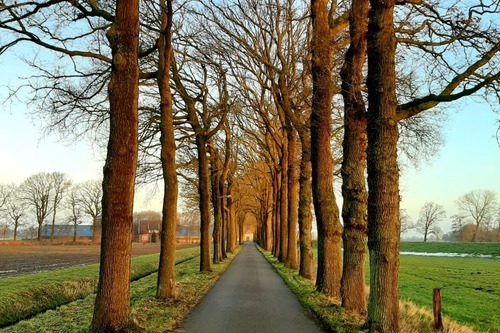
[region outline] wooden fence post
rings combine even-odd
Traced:
[[[434,324],[434,328],[437,330],[443,330],[442,316],[441,313],[441,301],[440,288],[436,288],[434,289],[433,290],[433,304]]]

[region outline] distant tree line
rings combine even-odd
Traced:
[[[433,236],[437,240],[457,241],[468,242],[500,242],[500,206],[495,192],[490,190],[474,190],[464,195],[460,196],[455,202],[459,212],[451,216],[452,224],[452,231],[445,235],[438,223],[447,215],[442,205],[427,201],[421,209],[419,217],[416,223],[412,223],[411,219],[404,211],[400,213],[401,232],[404,233],[411,230],[415,230],[422,234],[424,242],[428,240],[428,236]]]
[[[98,179],[74,184],[65,173],[57,172],[40,172],[29,177],[20,184],[0,185],[0,194],[1,198],[0,217],[8,228],[13,231],[13,239],[17,240],[20,229],[25,229],[25,238],[35,238],[40,241],[42,240],[42,230],[45,225],[50,225],[50,241],[54,240],[56,222],[59,224],[72,225],[74,230],[73,239],[76,240],[76,227],[86,221],[90,221],[93,229],[93,242],[100,242],[98,229],[101,216],[102,184]],[[33,220],[36,220],[35,226],[31,225]],[[64,213],[62,218],[56,218]],[[36,236],[32,234],[36,231]]]

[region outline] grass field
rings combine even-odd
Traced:
[[[95,292],[97,285],[99,267],[98,263],[86,266],[69,268],[48,272],[1,279],[0,288],[0,327],[6,326],[42,312],[85,297]],[[132,258],[131,282],[149,275],[157,271],[159,254]],[[199,247],[176,250],[176,262],[181,262],[190,258],[197,257],[199,253]]]
[[[176,285],[177,297],[171,301],[159,301],[155,298],[157,273],[153,273],[132,282],[130,291],[132,319],[142,332],[167,332],[177,327],[198,303],[229,265],[235,254],[228,253],[228,259],[219,264],[212,265],[212,271],[199,273],[199,257],[181,261],[175,268],[176,274]],[[40,314],[30,319],[21,321],[16,324],[0,329],[0,333],[32,333],[37,332],[50,333],[85,333],[89,332],[95,298],[95,294],[91,294],[83,298]]]
[[[476,258],[452,258],[434,257],[400,256],[399,284],[400,298],[406,300],[410,300],[417,305],[432,310],[432,294],[433,288],[441,288],[442,306],[444,315],[463,324],[471,325],[481,332],[500,332],[500,260]]]
[[[500,259],[408,256],[400,256],[399,285],[400,298],[411,302],[428,310],[432,310],[432,293],[434,288],[441,288],[443,314],[453,320],[466,325],[472,326],[479,332],[500,332]],[[481,254],[485,255],[500,256],[500,243],[458,243],[420,242],[401,242],[400,251],[436,253],[440,252],[449,253]],[[366,280],[369,285],[369,269],[367,261]],[[314,250],[316,256],[316,248]]]
[[[401,242],[400,251],[409,252],[446,253],[458,253],[462,254],[485,255],[497,256],[500,257],[500,243],[469,243],[447,242]]]

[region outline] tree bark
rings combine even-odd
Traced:
[[[369,17],[369,27],[367,36],[368,48],[368,84],[369,102],[367,125],[368,140],[367,163],[369,192],[368,199],[368,245],[370,253],[370,293],[368,311],[368,324],[370,331],[385,332],[398,332],[399,299],[398,294],[399,240],[399,173],[397,161],[397,152],[398,132],[396,116],[397,104],[395,90],[395,54],[396,42],[393,24],[393,15],[395,0],[370,0],[371,7]]]
[[[278,260],[283,263],[285,263],[287,257],[288,245],[288,199],[289,201],[288,192],[288,169],[289,165],[288,162],[289,158],[288,143],[288,136],[287,138],[288,128],[284,132],[282,139],[282,144],[281,148],[282,152],[281,161],[281,176],[280,199],[279,203],[280,207],[280,228],[279,232],[280,242],[280,250],[278,256]]]
[[[158,83],[161,102],[160,107],[161,116],[160,127],[161,135],[160,139],[161,145],[161,157],[164,185],[164,193],[162,211],[161,245],[157,285],[157,298],[162,299],[172,298],[175,294],[175,275],[174,271],[175,261],[176,228],[177,216],[178,182],[176,172],[176,165],[175,154],[176,150],[174,134],[173,121],[172,98],[170,90],[170,66],[172,53],[171,34],[172,19],[173,13],[171,0],[162,1],[161,26],[162,32],[158,41],[159,56]]]
[[[265,243],[265,247],[267,251],[272,251],[273,245],[273,208],[274,204],[273,187],[271,183],[271,185],[267,184],[266,187],[266,203],[265,201],[266,208],[265,235],[266,233]]]
[[[209,161],[207,155],[206,141],[202,133],[196,133],[196,142],[198,157],[198,169],[199,181],[198,188],[199,192],[200,218],[200,271],[211,271],[210,258],[210,186],[209,165]]]
[[[297,246],[297,229],[298,221],[299,199],[299,188],[300,166],[300,162],[299,155],[300,145],[297,134],[297,132],[290,124],[288,131],[288,201],[288,241],[287,254],[285,262],[285,267],[296,270],[298,269]]]
[[[273,193],[275,203],[273,213],[273,221],[274,225],[273,232],[274,236],[273,247],[273,256],[278,257],[280,250],[280,240],[281,242],[280,233],[281,225],[280,221],[281,221],[280,215],[281,205],[280,207],[281,193],[280,189],[281,187],[281,172],[274,172]]]
[[[312,244],[312,224],[313,218],[311,210],[312,202],[312,184],[311,179],[312,175],[311,158],[311,143],[309,125],[310,127],[310,120],[307,120],[307,129],[299,131],[299,136],[301,141],[302,151],[302,155],[300,163],[300,176],[299,181],[300,185],[299,200],[299,234],[300,252],[299,275],[312,281],[314,274]]]
[[[332,71],[333,61],[326,0],[311,0],[312,36],[311,42],[313,89],[311,124],[312,181],[313,198],[318,228],[318,265],[316,285],[318,290],[331,297],[340,299],[341,261],[341,239],[342,229],[340,224],[339,213],[333,188],[333,161],[330,146],[330,141],[332,134],[331,105],[333,93]]]
[[[138,35],[139,25],[137,0],[117,0],[116,5],[116,16],[115,21],[106,34],[111,45],[113,59],[111,79],[108,88],[110,108],[110,130],[106,162],[104,168],[102,209],[102,236],[99,280],[92,322],[92,332],[115,332],[126,331],[129,323],[130,308],[129,303],[132,216],[138,144],[137,130],[138,86],[139,73],[138,64]]]
[[[343,272],[341,284],[342,306],[348,310],[354,311],[362,315],[366,314],[365,279],[365,268],[367,233],[367,192],[365,180],[367,138],[366,137],[366,110],[362,94],[363,82],[363,66],[365,62],[367,45],[366,38],[369,0],[353,0],[351,9],[350,22],[350,44],[341,73],[342,83],[342,93],[344,101],[344,129],[342,175],[343,182],[342,187],[343,202],[342,213],[344,229],[343,234]]]
[[[213,215],[214,219],[213,238],[213,257],[212,261],[215,265],[220,262],[222,258],[222,246],[221,241],[222,227],[221,204],[221,195],[219,186],[220,180],[220,172],[219,167],[220,165],[218,155],[214,147],[210,143],[208,147],[210,155],[210,174],[212,195],[211,197],[212,201]]]

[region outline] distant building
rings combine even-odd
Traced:
[[[75,225],[54,225],[54,238],[72,238],[74,234],[75,229]],[[79,238],[92,238],[92,225],[77,225],[76,236]],[[42,238],[46,239],[51,238],[52,225],[45,224],[42,229]]]

